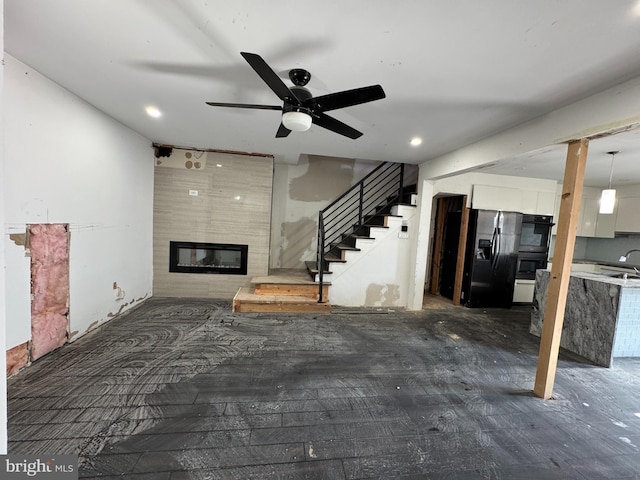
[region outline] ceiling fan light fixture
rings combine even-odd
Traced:
[[[282,124],[288,129],[292,131],[307,131],[310,127],[312,123],[312,119],[310,115],[304,112],[298,111],[289,111],[282,114]]]

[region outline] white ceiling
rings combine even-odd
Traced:
[[[154,142],[179,146],[274,154],[278,162],[297,163],[300,154],[421,163],[639,75],[640,75],[640,2],[636,0],[541,0],[537,1],[489,0],[373,0],[281,0],[274,2],[252,0],[5,0],[5,49],[15,57]],[[278,105],[280,101],[239,54],[244,51],[260,54],[288,84],[287,71],[292,68],[306,68],[313,74],[308,88],[315,96],[375,84],[381,84],[388,98],[330,113],[365,134],[354,141],[313,125],[310,131],[275,139],[280,112],[210,107],[204,101]],[[586,184],[599,185],[608,183],[610,162],[603,152],[620,149],[613,177],[640,180],[640,169],[623,171],[622,161],[640,152],[640,137],[637,131],[626,141],[590,146]],[[526,156],[482,171],[561,178],[566,149],[554,146],[532,160]],[[155,105],[164,113],[160,119],[149,118],[144,111],[146,105]],[[424,138],[419,148],[408,146],[412,136]]]

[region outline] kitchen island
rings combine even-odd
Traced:
[[[631,357],[640,356],[640,278],[617,278],[599,273],[587,272],[571,272],[560,347],[581,356],[597,365],[611,367],[614,357]],[[546,270],[537,270],[533,304],[531,316],[530,333],[539,336],[541,335],[550,271]]]

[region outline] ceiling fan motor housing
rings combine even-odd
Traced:
[[[299,101],[303,104],[308,101],[312,99],[312,94],[305,87],[299,86],[291,86],[290,89]],[[294,103],[296,103],[295,101],[294,99]]]

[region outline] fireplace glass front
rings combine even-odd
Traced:
[[[248,246],[237,244],[218,244],[210,243],[178,242],[170,241],[170,272],[191,273],[207,273],[220,274],[247,275],[247,266]]]

